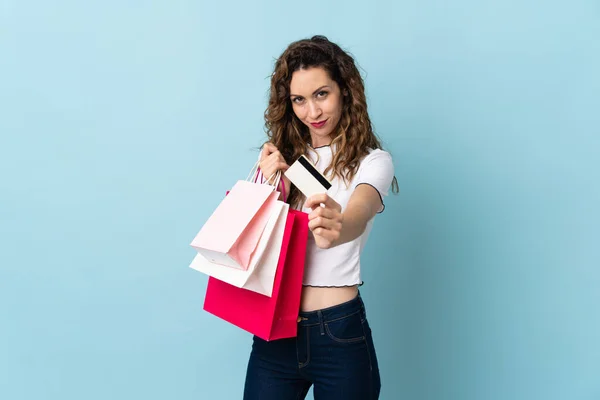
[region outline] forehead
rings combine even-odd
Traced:
[[[325,85],[332,86],[336,83],[332,81],[325,69],[318,67],[298,70],[293,73],[290,85],[290,93],[298,95],[310,95],[317,89]]]

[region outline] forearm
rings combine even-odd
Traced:
[[[381,206],[381,201],[378,192],[372,187],[368,185],[359,185],[351,197],[346,208],[342,213],[342,228],[340,232],[340,236],[337,242],[340,244],[349,242],[357,238],[363,234],[369,221],[374,218]]]
[[[311,196],[305,206],[313,210],[309,215],[309,227],[313,233],[318,247],[323,248],[329,248],[352,241],[362,235],[366,228],[367,224],[375,215],[381,205],[380,197],[375,188],[368,185],[358,185],[343,212],[340,204],[324,193]]]
[[[350,204],[342,214],[343,216],[342,223],[342,227],[339,238],[336,244],[338,245],[352,241],[362,235],[366,228],[368,221],[372,218],[374,214],[368,204],[357,202],[359,203]]]

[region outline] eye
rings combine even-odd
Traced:
[[[293,99],[292,98],[292,102],[297,104],[301,104],[304,100],[305,99],[301,97],[297,97]]]
[[[317,97],[322,98],[327,96],[328,92],[326,91],[319,91],[321,92],[317,93]]]

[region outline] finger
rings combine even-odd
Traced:
[[[262,158],[260,162],[259,163],[259,167],[263,175],[266,177],[269,175],[270,171],[271,163],[269,159],[267,158],[263,159]]]
[[[323,228],[327,230],[333,230],[333,231],[337,230],[340,225],[341,225],[338,221],[321,217],[318,217],[314,219],[309,221],[309,228],[313,231],[319,228]]]
[[[271,153],[268,157],[273,159],[280,163],[287,165],[287,162],[282,153],[278,150],[274,151],[276,152]]]
[[[289,168],[286,163],[282,163],[276,160],[266,160],[262,169],[264,177],[268,180],[269,183],[273,183],[275,178],[278,171],[284,171]]]
[[[263,169],[263,171],[267,170],[272,172],[273,173],[280,170],[285,171],[289,168],[288,164],[283,161],[281,161],[277,159],[267,159],[264,164],[265,166]]]
[[[277,147],[272,143],[270,142],[268,142],[264,144],[263,149],[266,153],[266,155],[269,155],[273,153],[278,151]]]
[[[260,161],[262,161],[266,159],[269,155],[272,152],[269,150],[268,143],[265,143],[262,148],[261,150]]]
[[[320,193],[322,194],[317,194],[312,196],[308,198],[305,204],[305,207],[308,208],[314,209],[322,204],[326,204],[326,201],[329,196],[325,193]]]
[[[310,213],[308,217],[309,221],[319,217],[321,217],[329,219],[335,219],[336,214],[334,210],[322,207],[317,207],[315,210]]]
[[[287,164],[285,159],[279,150],[276,150],[276,151],[270,154],[265,161],[268,160],[271,162],[276,163],[282,163]]]
[[[331,243],[335,242],[339,237],[339,232],[337,232],[320,227],[319,227],[312,231],[314,235],[324,239]]]
[[[270,154],[264,161],[266,166],[267,166],[273,169],[274,170],[276,170],[278,165],[281,161],[277,157],[273,157],[273,154]]]
[[[274,174],[276,170],[272,164],[267,160],[264,161],[259,164],[261,171],[261,172],[264,178],[264,179],[268,179]]]
[[[334,199],[327,195],[326,198],[326,199],[323,203],[325,204],[326,208],[330,208],[339,211],[341,211],[341,205],[334,200]]]

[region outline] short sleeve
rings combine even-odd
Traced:
[[[385,207],[383,199],[388,195],[394,176],[394,167],[392,158],[390,153],[379,149],[375,149],[370,152],[362,161],[359,167],[353,186],[356,187],[362,184],[368,184],[377,190],[380,196],[382,204],[379,213],[383,212]]]

